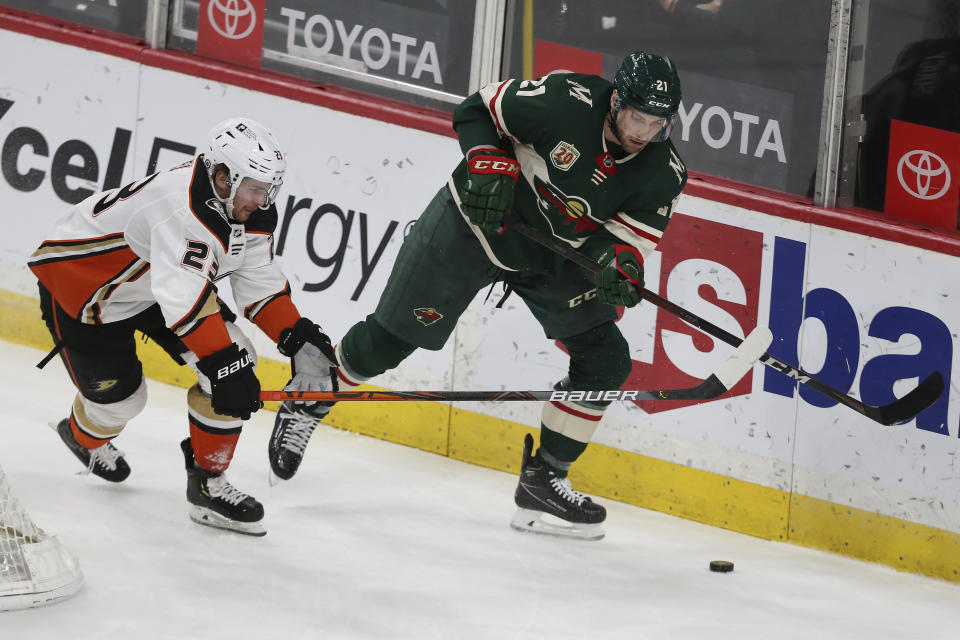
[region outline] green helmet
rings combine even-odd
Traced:
[[[678,74],[672,62],[668,57],[637,51],[626,57],[616,72],[614,84],[620,99],[627,104],[645,113],[659,117],[670,118],[678,112],[681,96],[681,88]]]

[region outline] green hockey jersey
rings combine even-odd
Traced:
[[[465,155],[473,147],[491,145],[512,151],[522,168],[513,206],[508,215],[518,216],[526,223],[547,231],[595,259],[610,244],[623,243],[637,247],[645,257],[654,249],[666,227],[674,205],[687,180],[686,168],[670,140],[648,144],[638,152],[618,159],[611,154],[604,136],[604,122],[609,111],[613,85],[602,77],[580,74],[554,74],[535,80],[508,80],[488,85],[466,99],[455,111],[453,124]],[[487,236],[471,225],[491,261],[504,269],[553,273],[562,258],[509,229],[496,236]],[[451,175],[449,186],[459,207],[460,193],[469,173],[464,159]]]

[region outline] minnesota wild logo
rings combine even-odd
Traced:
[[[424,325],[428,326],[443,318],[443,315],[438,312],[434,307],[421,307],[413,310],[416,319]]]
[[[583,198],[576,196],[568,196],[552,185],[542,180],[538,175],[534,177],[534,186],[540,211],[548,217],[557,231],[563,231],[572,236],[577,236],[587,233],[591,233],[599,228],[598,224],[589,218],[590,208],[589,203]]]

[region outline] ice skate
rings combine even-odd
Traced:
[[[257,500],[233,487],[226,478],[225,474],[212,472],[196,465],[190,438],[181,441],[188,478],[187,489],[187,499],[191,504],[190,519],[199,524],[255,536],[262,536],[267,534],[262,522],[264,512],[263,507]]]
[[[603,523],[606,517],[605,507],[592,502],[590,498],[572,489],[568,479],[557,476],[551,468],[532,453],[533,439],[529,434],[525,437],[519,484],[515,493],[515,502],[518,508],[511,523],[512,528],[523,531],[588,540],[598,540],[604,537]]]
[[[91,473],[111,482],[121,482],[129,476],[131,470],[120,451],[110,442],[91,450],[81,445],[74,437],[72,432],[69,418],[65,418],[56,424],[50,422],[50,426],[56,430],[60,437],[70,450],[87,468],[84,473]]]
[[[268,446],[268,454],[271,470],[269,480],[271,486],[290,479],[296,474],[311,436],[321,416],[314,416],[290,402],[284,402],[279,408]],[[324,416],[329,409],[324,407]]]

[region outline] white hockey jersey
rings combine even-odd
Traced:
[[[244,225],[228,221],[199,156],[192,161],[146,177],[118,189],[96,194],[75,205],[55,222],[48,236],[28,261],[29,267],[67,313],[87,324],[102,324],[126,319],[158,303],[168,327],[181,337],[190,333],[203,318],[219,311],[215,281],[229,276],[235,302],[246,317],[253,320],[260,309],[279,296],[290,294],[289,285],[273,255],[273,234],[277,221],[277,209],[257,210]]]

